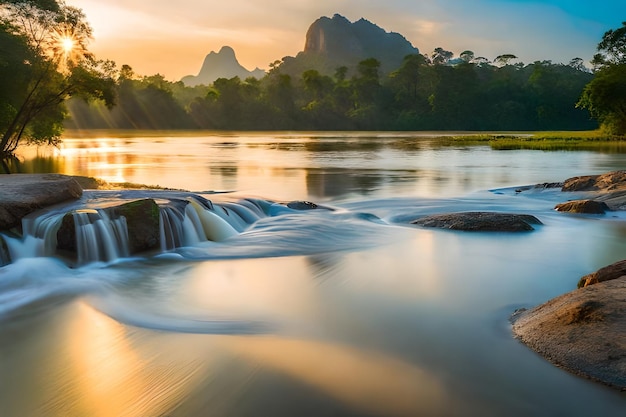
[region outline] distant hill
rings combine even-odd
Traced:
[[[297,76],[309,69],[315,69],[324,74],[333,75],[336,69],[341,66],[346,66],[352,71],[361,60],[374,57],[381,62],[381,72],[387,73],[398,68],[406,55],[419,53],[419,50],[401,35],[393,32],[387,32],[375,24],[362,18],[354,23],[336,13],[332,18],[322,17],[316,20],[307,31],[304,51],[298,53],[296,57],[284,57],[280,68],[281,72]]]
[[[200,71],[197,76],[190,75],[182,78],[181,81],[188,86],[195,86],[201,84],[209,85],[219,78],[231,78],[238,76],[243,80],[248,77],[262,78],[266,72],[257,68],[253,71],[249,71],[241,65],[239,63],[232,48],[228,46],[223,46],[218,53],[212,51],[206,56]]]

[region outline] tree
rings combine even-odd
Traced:
[[[2,55],[5,47],[9,52],[9,75],[2,83],[11,85],[10,91],[0,96],[0,132],[0,157],[10,157],[23,140],[32,143],[57,143],[63,128],[62,123],[67,114],[64,103],[70,96],[78,96],[85,99],[98,98],[112,106],[114,100],[113,89],[114,84],[113,73],[114,66],[110,62],[98,61],[87,51],[86,46],[91,37],[91,30],[81,10],[56,1],[23,1],[0,1],[0,30],[4,39]]]
[[[596,72],[594,79],[586,86],[577,104],[577,107],[587,109],[600,123],[602,128],[607,134],[626,135],[626,64],[616,64],[607,66]]]
[[[603,36],[597,47],[598,53],[594,57],[592,61],[594,68],[600,68],[607,65],[626,64],[626,22],[622,22],[622,28],[608,30]]]
[[[435,65],[444,65],[448,63],[448,61],[455,55],[451,52],[446,50],[440,47],[436,47],[431,56],[432,62]]]
[[[461,52],[460,57],[465,63],[471,63],[474,59],[475,55],[473,51],[469,50],[464,50],[466,51]]]
[[[597,47],[599,53],[595,55],[592,63],[597,70],[595,78],[586,86],[576,106],[589,110],[592,115],[598,119],[603,129],[609,134],[626,135],[626,22],[623,22],[621,28],[608,30],[603,36]]]
[[[494,59],[494,63],[499,64],[502,66],[506,66],[509,65],[510,61],[518,58],[516,56],[512,54],[504,54],[498,56]]]

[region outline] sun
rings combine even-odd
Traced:
[[[65,37],[60,40],[60,44],[65,54],[68,55],[71,53],[75,45],[75,40],[70,37]]]

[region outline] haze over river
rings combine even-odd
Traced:
[[[141,257],[120,256],[76,266],[37,251],[37,238],[20,239],[6,234],[14,263],[0,268],[0,417],[401,416],[622,416],[626,407],[624,394],[565,372],[547,362],[512,337],[509,318],[516,308],[535,306],[575,288],[579,277],[626,256],[626,213],[614,212],[601,216],[555,213],[554,204],[574,198],[555,189],[519,189],[523,186],[626,168],[626,154],[579,151],[495,151],[486,146],[436,147],[428,133],[195,133],[78,137],[69,132],[59,149],[24,149],[22,170],[92,176],[111,182],[130,182],[189,190],[213,202],[233,231],[219,239],[185,240],[186,245]],[[533,214],[544,223],[529,233],[470,233],[413,227],[408,222],[426,214],[478,210]],[[167,200],[173,191],[86,191],[81,201],[67,206],[73,209],[148,196]],[[292,210],[279,203],[309,201],[335,210]],[[257,210],[253,222],[235,221],[233,214]]]

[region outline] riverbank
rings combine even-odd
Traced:
[[[626,137],[605,134],[598,130],[593,131],[569,131],[490,133],[486,134],[466,134],[438,137],[436,142],[443,146],[467,146],[488,145],[495,150],[543,150],[547,151],[568,150],[581,150],[611,152],[626,152]]]
[[[523,309],[515,312],[512,318],[513,335],[552,363],[575,374],[597,381],[626,392],[626,261],[620,261],[578,279],[578,289],[558,297],[529,310]],[[606,203],[611,211],[626,210],[626,171],[617,171],[601,175],[583,176],[568,179],[561,186],[563,192],[585,192],[590,201]]]

